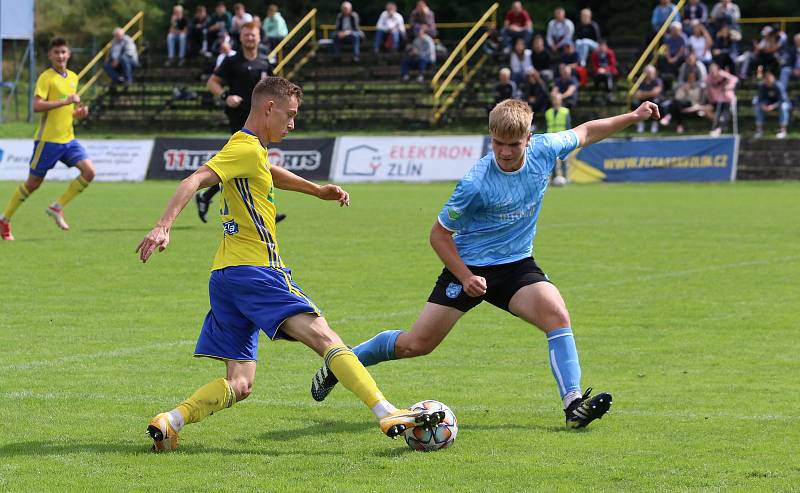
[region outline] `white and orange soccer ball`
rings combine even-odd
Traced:
[[[409,407],[413,411],[417,410],[440,411],[444,411],[445,417],[435,428],[429,429],[421,427],[417,427],[406,430],[405,435],[406,442],[412,450],[425,452],[434,451],[450,447],[454,442],[456,438],[458,430],[457,418],[450,408],[441,402],[433,400],[423,400]]]

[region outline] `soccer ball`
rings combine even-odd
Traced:
[[[457,418],[449,407],[442,403],[434,400],[425,400],[417,403],[409,408],[413,411],[419,410],[440,411],[445,411],[445,418],[434,429],[428,429],[421,427],[412,428],[405,431],[405,441],[412,450],[425,452],[434,451],[450,447],[455,440],[458,431]]]
[[[558,175],[553,178],[551,182],[553,186],[558,187],[566,186],[567,182],[566,178],[560,175]]]

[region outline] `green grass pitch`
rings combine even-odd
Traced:
[[[338,387],[323,405],[311,401],[308,385],[321,359],[300,344],[262,341],[254,393],[249,399],[185,429],[178,453],[151,455],[145,429],[153,414],[169,409],[204,383],[223,374],[221,363],[190,357],[206,309],[208,269],[220,235],[219,223],[200,224],[191,203],[174,228],[170,248],[142,266],[133,249],[159,216],[177,183],[151,182],[140,184],[94,184],[67,208],[70,232],[59,232],[43,210],[67,185],[48,182],[23,205],[12,222],[17,241],[0,244],[2,305],[0,321],[0,490],[7,491],[584,491],[795,491],[800,480],[798,414],[800,389],[798,319],[800,304],[800,183],[673,184],[572,186],[547,192],[534,255],[561,290],[570,309],[583,369],[583,385],[614,393],[612,413],[583,432],[566,432],[556,388],[548,366],[546,338],[537,330],[486,304],[468,314],[433,355],[371,367],[386,396],[399,406],[432,397],[451,406],[460,420],[459,438],[451,449],[433,454],[412,453],[402,441],[383,438],[370,412],[353,395]],[[453,184],[350,185],[353,206],[345,210],[303,195],[278,192],[279,209],[290,217],[278,226],[282,254],[298,282],[323,309],[333,328],[351,345],[385,329],[408,327],[420,310],[441,267],[427,241],[428,231]],[[0,182],[0,199],[4,205],[15,184]]]

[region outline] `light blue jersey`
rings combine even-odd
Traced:
[[[486,155],[467,172],[438,216],[441,225],[454,233],[454,240],[458,251],[465,264],[472,266],[495,265],[509,263],[532,256],[533,241],[544,194],[557,159],[562,159],[579,145],[577,134],[570,129],[562,132],[534,135],[527,149],[522,169],[512,172],[504,172],[495,161],[493,151]]]

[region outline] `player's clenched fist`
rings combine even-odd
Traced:
[[[487,289],[486,278],[479,276],[473,275],[468,278],[462,282],[462,284],[467,295],[471,297],[477,297],[482,296],[486,294]]]
[[[645,121],[649,119],[655,120],[659,120],[661,118],[658,105],[652,102],[644,101],[634,112],[638,121]]]
[[[139,244],[136,249],[142,262],[146,262],[155,250],[157,247],[159,251],[164,251],[169,243],[169,233],[164,227],[156,226],[145,237]]]

